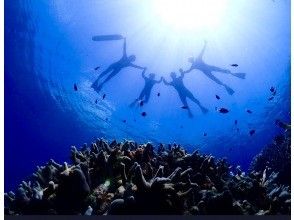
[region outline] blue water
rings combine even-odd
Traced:
[[[222,23],[216,28],[198,30],[194,31],[176,30],[160,21],[152,11],[152,1],[141,1],[129,0],[120,1],[112,0],[89,1],[5,0],[5,190],[13,189],[24,178],[31,174],[37,165],[43,165],[50,157],[60,162],[68,160],[70,146],[88,143],[99,137],[110,139],[132,139],[141,143],[148,141],[155,143],[179,143],[191,151],[197,148],[206,153],[210,153],[218,157],[227,157],[232,164],[240,164],[246,171],[251,160],[266,144],[270,143],[275,135],[284,131],[274,125],[275,119],[290,122],[290,0],[260,0],[256,1],[240,0],[228,1]],[[188,102],[195,117],[189,119],[174,89],[163,84],[155,85],[149,103],[140,108],[129,108],[129,104],[138,96],[144,84],[140,70],[129,68],[123,70],[106,85],[99,95],[90,87],[101,72],[122,56],[122,41],[100,42],[92,42],[92,35],[121,34],[127,38],[127,52],[137,56],[136,64],[148,67],[147,74],[154,71],[159,79],[162,75],[170,82],[169,72],[189,68],[188,57],[196,56],[202,48],[204,39],[208,42],[204,58],[207,63],[234,71],[248,73],[245,80],[220,73],[214,74],[236,91],[231,97],[225,90],[198,71],[185,74],[184,83],[210,112],[204,116],[193,102]],[[273,101],[268,101],[271,86],[277,87],[277,93]],[[225,107],[231,111],[227,114],[219,114],[214,107]],[[238,120],[239,133],[235,130],[234,120]],[[253,136],[248,135],[251,129],[257,130]],[[73,86],[76,82],[79,91],[74,91]],[[232,62],[239,64],[237,68],[231,67]],[[146,117],[141,116],[142,111],[148,112]],[[253,110],[252,114],[247,114],[246,109]],[[93,70],[97,66],[102,67],[97,71]],[[220,96],[220,101],[215,98],[216,94]]]

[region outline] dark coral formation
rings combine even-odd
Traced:
[[[283,184],[290,185],[291,181],[291,174],[290,176],[291,168],[291,133],[289,129],[286,129],[285,133],[280,135],[276,136],[273,142],[264,148],[259,154],[255,156],[250,166],[250,170],[253,170],[261,172],[263,170],[270,167],[271,170],[278,173],[278,178],[277,176],[278,182]]]
[[[281,214],[290,214],[290,190],[288,186],[280,185],[277,178],[278,174],[268,167],[258,171],[252,171],[247,175],[238,167],[232,168],[225,159],[216,159],[210,155],[202,155],[197,150],[190,154],[185,151],[181,146],[175,144],[166,146],[161,143],[156,151],[151,143],[140,145],[131,141],[126,141],[122,143],[113,142],[109,144],[104,139],[99,139],[89,147],[86,144],[79,150],[72,146],[71,155],[72,165],[65,163],[61,165],[52,160],[44,166],[38,168],[29,181],[22,181],[15,193],[11,192],[5,194],[5,213],[10,215],[21,214],[76,214],[91,215],[114,214],[181,214],[192,215],[215,214],[248,214],[252,215]]]

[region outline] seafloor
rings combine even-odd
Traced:
[[[286,130],[283,134],[276,137],[272,143],[264,148],[253,160],[249,171],[245,173],[238,167],[232,167],[226,159],[217,159],[210,155],[205,155],[196,150],[191,154],[187,153],[185,149],[175,144],[166,146],[160,143],[156,151],[151,143],[140,145],[132,141],[106,143],[107,141],[100,139],[90,145],[85,144],[80,150],[72,146],[70,157],[72,164],[65,163],[61,165],[51,160],[44,166],[38,167],[36,172],[27,180],[22,182],[15,192],[5,193],[5,215],[44,214],[54,215],[59,214],[92,215],[115,214],[165,214],[198,215],[226,214],[233,215],[265,215],[290,214],[290,131]]]

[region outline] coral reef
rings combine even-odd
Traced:
[[[291,133],[289,129],[286,129],[284,134],[279,135],[275,137],[274,141],[263,149],[259,154],[255,156],[251,163],[250,167],[250,171],[254,170],[260,172],[265,169],[269,168],[273,171],[278,173],[278,182],[283,184],[290,185],[291,181],[291,177],[290,173],[291,169]]]
[[[71,153],[71,164],[59,164],[52,159],[44,166],[38,167],[36,172],[27,181],[23,181],[15,192],[9,192],[5,194],[5,215],[42,214],[113,215],[124,214],[164,214],[195,215],[218,214],[263,215],[290,214],[290,191],[289,186],[280,184],[277,172],[267,166],[256,165],[257,170],[252,169],[247,175],[238,165],[235,169],[224,159],[217,159],[210,155],[205,155],[196,150],[192,153],[187,153],[185,149],[179,145],[173,144],[166,145],[160,144],[156,151],[151,143],[141,145],[133,141],[115,142],[109,143],[100,138],[89,146],[85,144],[80,150],[72,146]],[[260,164],[261,159],[256,159],[256,164]]]

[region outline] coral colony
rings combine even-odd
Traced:
[[[15,192],[9,192],[5,194],[5,211],[6,215],[31,214],[80,214],[84,215],[151,214],[209,215],[216,214],[260,215],[290,214],[290,131],[286,130],[284,134],[277,136],[272,144],[264,148],[261,153],[253,159],[249,173],[243,172],[239,166],[233,167],[224,159],[217,159],[210,155],[205,155],[196,150],[190,154],[186,152],[184,148],[179,145],[173,144],[166,145],[160,144],[156,150],[151,143],[141,144],[131,141],[106,143],[108,142],[100,138],[89,146],[85,144],[79,151],[75,146],[71,150],[71,165],[65,162],[61,165],[51,159],[45,166],[38,167],[36,172],[26,181],[22,181]]]

